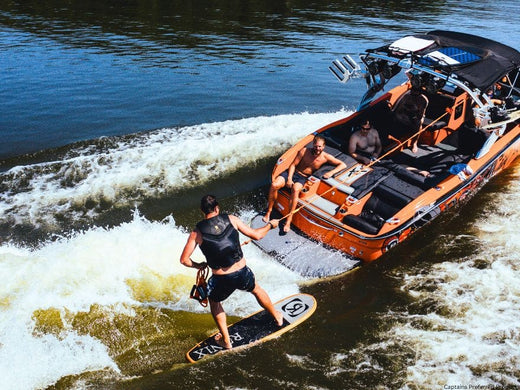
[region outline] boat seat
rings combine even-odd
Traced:
[[[338,149],[334,147],[330,146],[326,144],[324,150],[327,153],[335,157],[339,156],[339,155],[343,153]],[[310,145],[307,146],[311,148],[312,148],[312,144]]]
[[[326,179],[322,179],[324,182],[335,188],[339,191],[349,195],[353,193],[355,189],[349,185],[343,183],[339,181],[334,178],[330,178]]]
[[[324,198],[317,196],[312,198],[309,202],[314,207],[314,211],[324,218],[329,219],[330,217],[335,215],[339,208],[339,205]],[[298,202],[298,207],[306,204],[300,200]]]
[[[436,131],[441,129],[447,126],[447,122],[440,120],[434,123],[433,124],[434,119],[427,118],[425,117],[422,124],[423,128],[428,126],[429,127],[425,130],[428,131]]]
[[[377,187],[381,182],[393,174],[386,168],[382,166],[376,164],[372,166],[372,171],[362,176],[350,184],[356,189],[352,194],[355,198],[360,199]]]
[[[376,192],[379,197],[400,208],[404,207],[407,204],[414,198],[416,194],[412,194],[408,191],[404,190],[400,187],[396,189],[391,187],[392,186],[387,185],[387,180],[382,183],[376,188]],[[395,214],[394,213],[389,216],[384,218],[387,219]],[[412,185],[408,188],[414,188]]]
[[[387,220],[393,216],[407,204],[411,201],[411,198],[399,193],[391,188],[383,185],[381,185],[375,188],[375,189],[359,215],[348,215],[343,218],[343,223],[369,234],[377,234],[385,222]]]
[[[395,175],[390,178],[384,183],[394,188],[399,188],[401,192],[409,193],[413,199],[418,196],[424,191],[432,187],[428,182],[427,178],[419,174],[412,171],[408,170],[406,165],[397,164],[393,164],[392,169]]]

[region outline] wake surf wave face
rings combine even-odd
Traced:
[[[0,349],[0,361],[9,362],[0,366],[0,387],[23,389],[45,388],[60,379],[90,372],[113,379],[143,374],[177,362],[193,342],[193,334],[200,338],[216,328],[207,311],[188,296],[195,279],[195,272],[178,263],[188,233],[171,216],[162,221],[150,221],[135,212],[132,220],[108,228],[94,227],[92,221],[112,207],[123,206],[130,210],[143,201],[154,201],[189,188],[196,188],[262,159],[279,156],[290,144],[316,129],[347,114],[343,111],[328,114],[303,114],[253,118],[154,131],[145,134],[98,140],[90,144],[74,145],[58,160],[14,167],[0,174],[0,211],[5,229],[21,227],[21,237],[26,227],[48,229],[57,233],[52,241],[39,241],[35,248],[0,241]],[[301,277],[287,270],[251,244],[242,249],[260,285],[276,300],[297,292]],[[259,308],[252,295],[236,293],[226,300],[226,310],[230,316],[243,316]],[[85,231],[76,230],[70,221],[84,220]],[[241,211],[241,216],[245,221],[253,216],[253,211]],[[195,261],[203,261],[203,255],[198,250],[193,257]],[[33,363],[27,371],[28,355]]]
[[[174,129],[163,129],[135,136],[100,140],[94,144],[71,149],[64,158],[57,161],[14,167],[0,175],[0,212],[4,217],[4,223],[10,226],[22,225],[43,226],[56,230],[66,221],[89,221],[110,208],[137,206],[143,199],[155,199],[184,190],[195,187],[265,158],[278,156],[290,145],[300,138],[330,122],[347,115],[344,111],[334,113],[320,114],[299,114],[252,118],[205,124]]]
[[[117,377],[131,376],[180,361],[192,343],[194,333],[201,337],[216,328],[207,309],[202,308],[196,301],[189,298],[189,292],[195,280],[195,270],[182,266],[178,260],[188,234],[170,218],[160,222],[150,222],[136,213],[132,221],[110,229],[95,228],[44,244],[38,249],[32,250],[6,245],[0,246],[0,359],[0,388],[23,389],[45,388],[61,378],[91,371],[108,372]],[[243,247],[245,256],[260,285],[276,300],[298,292],[299,276],[290,272],[251,244]],[[226,310],[229,315],[243,316],[259,309],[252,294],[236,292],[226,302]],[[203,261],[203,254],[197,250],[192,258],[197,261]],[[245,221],[249,214],[245,212],[241,216]]]

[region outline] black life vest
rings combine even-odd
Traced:
[[[239,233],[232,224],[227,214],[220,214],[214,217],[200,221],[196,226],[202,235],[202,242],[200,248],[205,256],[208,264],[210,268],[215,269],[226,268],[241,260],[243,256],[239,239]]]

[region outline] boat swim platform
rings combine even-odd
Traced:
[[[347,272],[361,265],[361,260],[349,257],[344,253],[327,247],[300,234],[292,228],[288,233],[283,232],[283,220],[278,228],[270,230],[265,237],[257,241],[253,241],[256,245],[283,265],[289,269],[307,278],[322,278],[334,276]],[[263,215],[258,214],[251,220],[251,227],[256,228],[263,227],[265,224],[262,219]]]

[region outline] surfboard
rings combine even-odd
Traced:
[[[475,154],[475,159],[478,159],[482,157],[487,154],[498,138],[499,138],[503,135],[505,130],[508,123],[513,122],[520,119],[520,110],[509,113],[509,119],[501,122],[493,123],[487,125],[482,127],[484,129],[496,129],[489,136],[486,141],[483,145],[481,149]]]
[[[488,153],[491,148],[499,137],[499,136],[496,132],[492,132],[489,136],[481,148],[475,155],[475,159],[479,159]]]
[[[292,329],[310,317],[316,309],[317,303],[314,297],[308,294],[299,293],[285,298],[273,304],[277,310],[283,313],[284,321],[281,327],[278,326],[273,318],[267,311],[263,310],[258,311],[248,316],[233,324],[228,326],[230,337],[233,345],[233,349],[224,349],[215,342],[215,337],[218,333],[213,334],[205,340],[198,343],[190,350],[186,353],[186,357],[189,362],[194,363],[206,357],[225,352],[233,351],[250,347],[257,344],[275,338]]]

